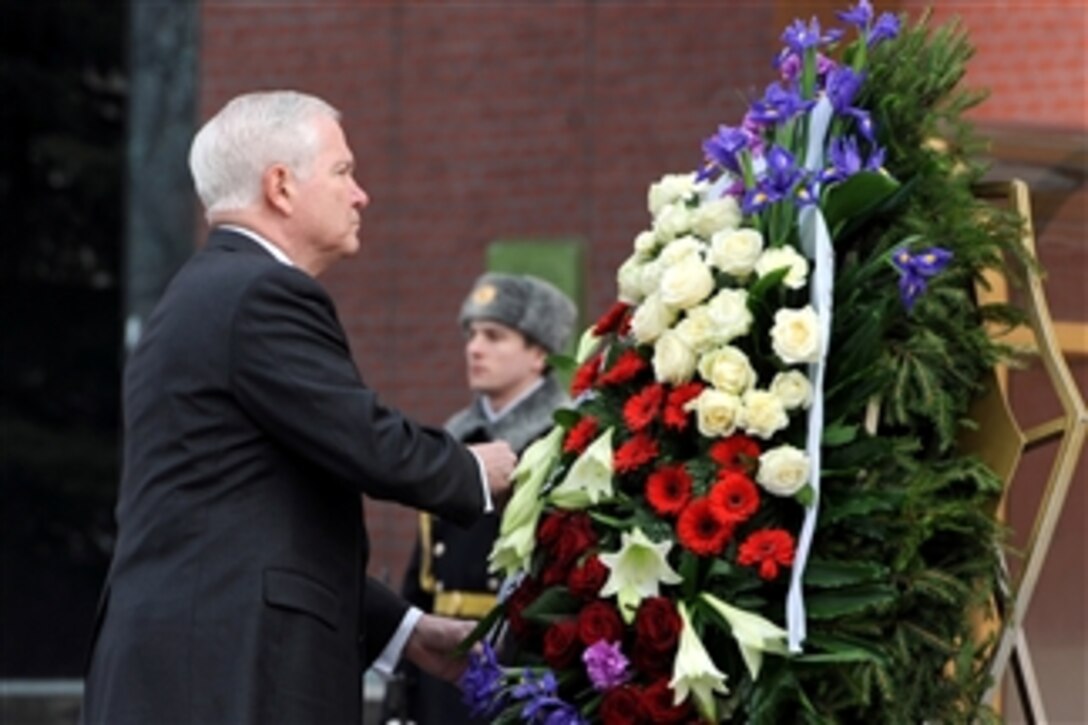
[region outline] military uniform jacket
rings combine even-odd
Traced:
[[[403,613],[384,594],[377,600],[365,578],[368,546],[359,493],[439,512],[464,525],[475,521],[484,508],[477,459],[445,431],[417,426],[380,402],[359,376],[330,298],[314,278],[279,262],[246,236],[218,229],[171,282],[126,367],[123,387],[124,463],[117,507],[118,536],[101,602],[85,690],[83,721],[95,723],[360,723],[361,676],[365,660],[380,650]]]
[[[499,517],[491,512],[467,529],[426,514],[421,515],[421,532],[406,575],[403,592],[408,600],[425,611],[465,618],[480,618],[492,607],[500,582],[493,573],[489,575],[487,558],[498,532]],[[569,402],[569,398],[550,373],[537,389],[496,421],[491,422],[484,413],[480,399],[450,418],[444,427],[464,444],[504,439],[519,454],[531,443],[548,432],[554,426],[553,411]]]

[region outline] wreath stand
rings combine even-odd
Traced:
[[[1000,706],[1000,691],[1006,667],[1010,668],[1027,723],[1048,722],[1023,623],[1044,565],[1088,432],[1088,411],[1064,359],[1044,293],[1043,284],[1036,270],[1022,268],[1014,270],[1023,281],[1020,302],[1027,312],[1028,328],[994,331],[996,339],[1019,346],[1024,343],[1043,368],[1063,411],[1059,417],[1023,430],[1011,409],[1008,396],[1008,370],[1003,367],[994,371],[995,380],[990,393],[978,401],[972,411],[971,419],[985,422],[983,429],[969,432],[962,440],[966,450],[972,451],[1006,483],[998,511],[999,518],[1005,519],[1006,504],[1023,454],[1045,444],[1058,444],[1022,556],[1018,573],[1014,575],[1008,566],[1008,551],[1003,547],[1000,560],[1008,575],[1007,599],[1012,607],[996,614],[1003,623],[981,622],[979,632],[982,637],[1000,633],[988,670],[993,680],[984,700]],[[1020,241],[1031,259],[1037,259],[1028,185],[1020,180],[983,184],[975,191],[979,198],[1015,212],[1024,220]],[[980,303],[1009,301],[1009,280],[997,270],[991,270],[977,292]]]

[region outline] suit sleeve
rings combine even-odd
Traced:
[[[376,394],[361,381],[330,298],[313,279],[290,267],[277,267],[256,279],[242,297],[232,327],[230,363],[232,387],[244,409],[266,433],[290,451],[329,471],[338,479],[373,498],[400,502],[468,525],[483,512],[483,487],[476,458],[462,445],[443,430],[417,425],[396,411],[381,404]]]
[[[364,639],[363,668],[369,668],[379,656],[392,638],[409,609],[409,604],[375,579],[367,576],[364,600],[365,635]]]

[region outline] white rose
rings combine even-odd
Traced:
[[[686,312],[685,316],[675,327],[675,331],[690,348],[698,354],[706,352],[722,342],[721,336],[716,330],[715,322],[706,306],[702,305],[690,309]]]
[[[676,239],[666,244],[657,258],[666,269],[693,256],[701,258],[706,246],[695,237],[688,235]]]
[[[754,268],[756,273],[761,277],[782,268],[790,269],[782,282],[789,288],[796,289],[803,288],[807,281],[809,269],[809,262],[791,246],[785,246],[765,250],[757,261]]]
[[[677,313],[662,302],[659,294],[655,292],[647,296],[636,309],[631,319],[631,332],[639,343],[647,344],[652,343],[675,321]]]
[[[640,268],[640,276],[638,284],[644,298],[650,294],[658,292],[661,282],[665,267],[658,258],[645,263]]]
[[[748,390],[743,397],[743,407],[740,417],[739,425],[749,434],[766,440],[771,438],[776,432],[785,428],[789,423],[789,419],[782,401],[775,395],[769,391],[763,390]]]
[[[804,374],[796,370],[777,373],[770,385],[770,391],[780,399],[787,410],[791,410],[799,408],[806,409],[811,405],[813,391],[811,383]]]
[[[646,230],[639,233],[634,240],[634,248],[637,253],[645,257],[651,257],[657,252],[658,244],[655,234],[651,230]]]
[[[696,362],[695,354],[689,346],[678,336],[674,330],[666,330],[655,342],[652,362],[656,379],[660,382],[667,382],[675,385],[684,383],[689,381],[694,373]]]
[[[696,255],[687,257],[666,269],[660,280],[661,299],[669,306],[680,309],[686,309],[696,306],[708,297],[714,288],[714,279],[709,267]]]
[[[687,174],[669,174],[664,176],[658,181],[651,185],[648,192],[648,208],[650,213],[655,216],[666,206],[678,200],[682,200],[691,194],[696,188],[695,180],[697,176],[693,173]]]
[[[712,236],[708,261],[714,266],[731,275],[743,278],[751,273],[763,249],[764,243],[762,235],[758,230],[745,228],[718,232]]]
[[[697,368],[701,377],[719,390],[741,396],[756,383],[756,374],[747,356],[738,348],[731,346],[725,346],[712,351],[702,356],[699,360]]]
[[[703,202],[692,213],[692,229],[696,234],[705,239],[709,239],[718,232],[738,228],[742,218],[740,207],[736,200],[729,195],[720,199]]]
[[[691,210],[681,202],[668,205],[653,219],[652,230],[658,242],[664,243],[688,233],[691,227]]]
[[[817,362],[821,354],[821,341],[818,326],[818,319],[815,311],[810,304],[802,309],[781,309],[776,312],[771,333],[772,346],[774,351],[782,361],[789,364]]]
[[[791,496],[803,488],[809,482],[810,463],[806,453],[787,444],[764,452],[760,457],[756,481],[769,493],[781,497]]]
[[[645,296],[643,289],[643,269],[644,263],[640,256],[636,253],[623,262],[617,272],[618,300],[633,305],[639,304]]]
[[[740,289],[723,289],[708,302],[706,307],[710,316],[713,321],[716,333],[721,342],[725,343],[748,333],[753,322],[753,317],[747,305],[747,291]]]
[[[741,401],[738,396],[710,388],[706,388],[697,397],[685,405],[685,410],[695,410],[698,430],[703,436],[712,438],[732,435],[736,429],[738,416],[741,410]]]

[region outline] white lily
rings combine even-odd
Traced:
[[[743,658],[749,673],[754,681],[758,678],[764,652],[779,654],[787,654],[787,632],[763,617],[727,604],[709,593],[702,593],[702,599],[714,609],[728,624],[734,637],[737,641]]]
[[[678,584],[683,578],[668,564],[667,555],[672,545],[671,541],[653,542],[636,526],[633,531],[621,533],[621,548],[616,553],[600,553],[599,560],[611,571],[600,592],[602,598],[615,594],[624,620],[628,623],[632,622],[639,604],[644,598],[658,596],[660,592],[660,584]]]
[[[543,508],[541,489],[559,456],[564,432],[561,427],[556,426],[549,434],[533,443],[523,454],[511,476],[513,483],[513,494],[503,513],[500,525],[500,535],[493,545],[489,558],[491,571],[502,571],[509,576],[519,570],[528,571],[529,562],[535,543],[535,529]]]
[[[578,365],[584,363],[595,351],[601,339],[595,332],[595,325],[590,325],[584,332],[580,338],[575,356],[575,361]]]
[[[613,459],[612,442],[613,428],[609,428],[594,440],[572,465],[564,480],[548,493],[548,499],[558,507],[570,510],[582,509],[613,497]]]
[[[673,675],[669,685],[674,691],[674,705],[679,705],[690,696],[694,696],[696,707],[704,718],[712,722],[717,722],[714,694],[728,695],[729,691],[725,683],[726,675],[717,668],[692,626],[690,617],[685,606],[681,601],[678,606],[683,625],[681,630],[678,651],[674,662]]]

